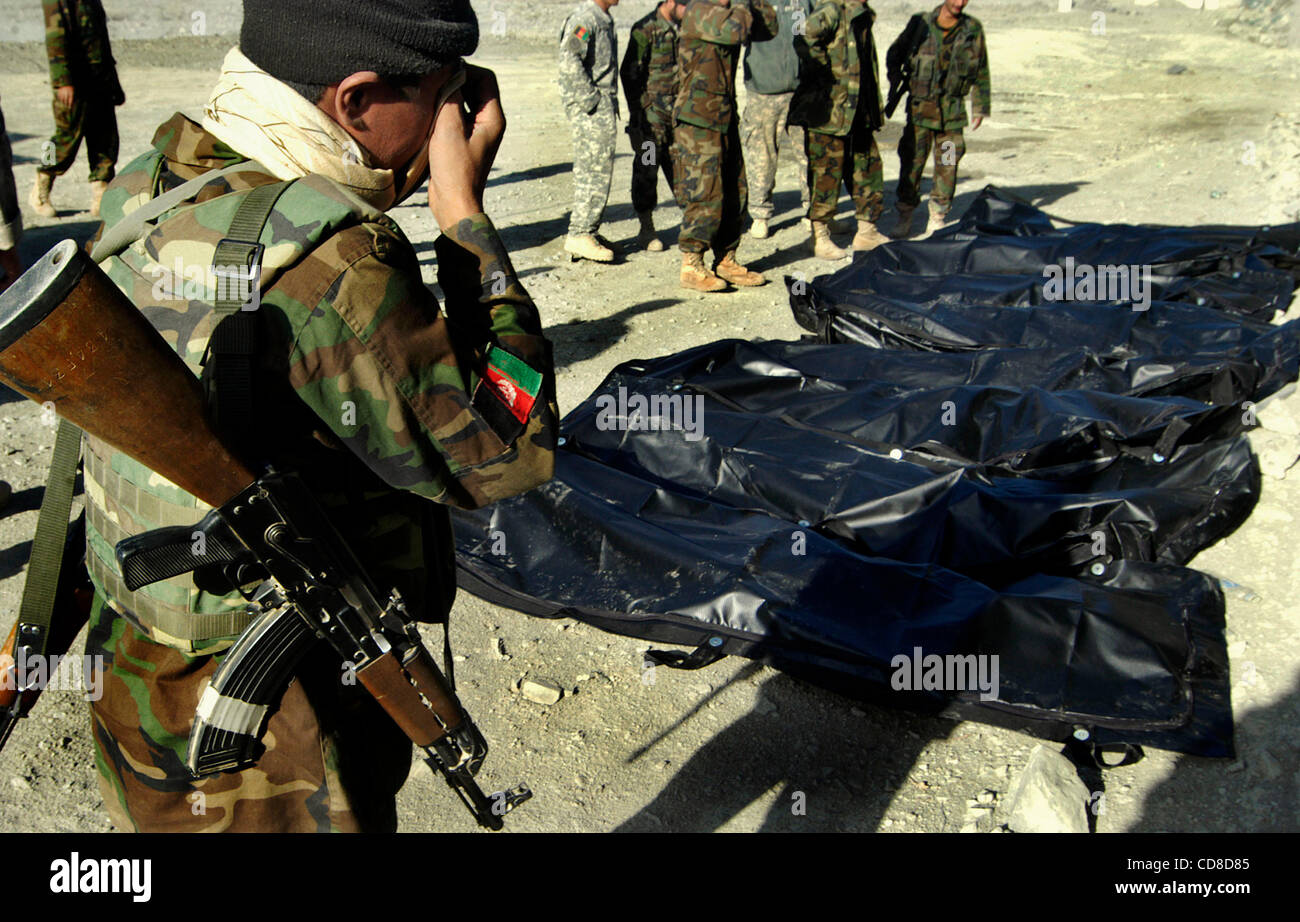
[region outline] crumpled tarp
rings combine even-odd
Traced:
[[[564,422],[555,480],[525,495],[455,518],[461,585],[491,600],[541,617],[571,616],[617,633],[748,656],[856,697],[1021,727],[1060,739],[1082,726],[1099,742],[1145,743],[1184,752],[1226,756],[1233,752],[1223,598],[1216,581],[1183,565],[1245,519],[1259,496],[1259,471],[1244,433],[1253,422],[1248,406],[1296,377],[1296,328],[1264,322],[1290,295],[1286,250],[1240,229],[1053,229],[1038,212],[988,193],[939,240],[891,245],[793,293],[794,309],[832,343],[718,342],[656,360],[622,364]],[[1040,305],[1022,276],[1042,273],[1041,259],[1166,254],[1162,297],[1140,314],[1124,304]],[[896,689],[895,656],[997,656],[997,690]],[[667,412],[672,397],[702,411],[698,428],[667,429],[636,408],[638,394]],[[987,280],[967,287],[951,279],[963,266]],[[1217,290],[1223,272],[1250,272]]]

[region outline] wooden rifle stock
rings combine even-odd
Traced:
[[[131,457],[216,508],[256,480],[256,475],[227,449],[206,417],[201,385],[189,368],[139,311],[72,240],[59,243],[0,297],[0,381]]]

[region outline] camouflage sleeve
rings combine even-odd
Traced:
[[[743,0],[730,7],[724,7],[706,0],[692,0],[681,25],[681,40],[694,39],[721,45],[740,45],[747,39],[753,20],[753,15],[749,8],[743,4]]]
[[[633,28],[629,36],[629,43],[620,67],[620,78],[628,108],[629,118],[635,120],[640,112],[642,94],[645,88],[651,48],[648,38],[641,29]]]
[[[842,6],[840,0],[823,0],[814,7],[812,12],[806,19],[804,29],[804,37],[809,44],[816,45],[827,45],[833,39],[839,26]]]
[[[45,22],[47,55],[48,55],[52,88],[56,89],[71,84],[66,45],[67,30],[61,5],[59,0],[42,0],[42,6]]]
[[[748,38],[749,41],[768,41],[778,36],[780,32],[780,21],[775,9],[767,0],[747,0],[753,19]]]
[[[991,85],[986,43],[982,32],[979,43],[979,57],[976,78],[972,92],[972,118],[988,118],[991,111]]]
[[[599,103],[600,93],[587,69],[586,58],[594,30],[576,14],[566,20],[561,34],[559,56],[560,85],[565,102],[573,104],[586,113],[594,112]]]
[[[538,312],[518,279],[490,218],[481,214],[463,220],[436,241],[439,277],[448,304],[445,317],[421,280],[419,263],[412,248],[392,232],[368,225],[375,238],[350,256],[298,337],[292,354],[290,378],[299,396],[376,475],[392,486],[462,508],[475,508],[525,491],[551,478],[558,418],[550,346],[542,333]]]

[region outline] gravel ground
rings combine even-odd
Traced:
[[[1020,733],[858,704],[742,660],[728,660],[695,674],[660,670],[654,686],[639,680],[644,644],[565,620],[534,620],[462,594],[452,615],[463,697],[493,745],[484,786],[527,780],[538,795],[510,821],[512,830],[944,831],[1001,829],[1000,808],[1037,740]],[[1278,222],[1300,218],[1298,53],[1227,33],[1223,14],[1079,2],[1069,14],[1054,14],[1055,2],[974,2],[989,35],[994,84],[993,118],[969,137],[955,207],[960,212],[983,184],[999,184],[1066,218],[1181,224]],[[556,345],[561,406],[574,407],[617,362],[671,352],[724,337],[798,338],[780,285],[706,298],[676,288],[677,254],[628,251],[614,267],[567,261],[561,249],[570,189],[570,152],[547,40],[567,2],[501,3],[506,35],[492,35],[492,6],[479,5],[486,35],[478,60],[498,70],[511,123],[486,199]],[[1300,830],[1300,745],[1293,736],[1298,714],[1300,567],[1288,549],[1300,488],[1294,468],[1287,479],[1265,478],[1263,499],[1249,522],[1194,563],[1245,588],[1230,591],[1228,611],[1240,758],[1235,764],[1152,751],[1142,763],[1108,772],[1097,831]],[[107,2],[129,105],[120,111],[124,158],[145,150],[155,126],[177,109],[197,114],[239,17],[236,3],[205,3],[207,36],[190,36],[188,4]],[[84,706],[72,692],[51,692],[0,755],[0,830],[108,830],[96,787]],[[0,395],[0,476],[14,484],[16,498],[0,519],[0,611],[14,612],[54,431],[41,425],[39,407]],[[24,195],[49,128],[49,92],[31,4],[0,0],[11,39],[0,62],[0,85]],[[768,274],[827,272],[806,256],[793,169],[786,162],[779,176],[773,237],[744,243],[741,256]],[[403,830],[469,830],[471,823],[443,785],[417,764],[399,802]],[[60,237],[94,232],[83,209],[89,192],[80,166],[56,187],[57,223],[32,220],[23,255],[32,260]],[[1269,461],[1280,475],[1298,447],[1295,398],[1262,410]],[[620,149],[605,235],[629,244],[636,226],[628,198],[630,152]],[[512,690],[522,676],[550,678],[569,692],[554,706],[535,705]],[[414,205],[396,213],[423,256],[432,253],[433,221]],[[878,3],[881,36],[901,30],[909,3]],[[896,123],[882,133],[888,193],[897,177]],[[623,30],[652,4],[626,0],[614,12]],[[656,215],[671,244],[680,215],[665,203]],[[801,792],[807,812],[791,810]]]

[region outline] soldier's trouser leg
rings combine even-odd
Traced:
[[[773,213],[772,195],[777,167],[779,146],[779,126],[788,107],[791,94],[762,94],[750,91],[741,119],[741,129],[743,153],[748,179],[749,212],[754,219],[767,221]]]
[[[659,173],[663,173],[671,190],[673,186],[672,157],[670,151],[671,142],[666,132],[651,124],[634,121],[628,123],[627,130],[633,153],[631,196],[634,209],[639,215],[653,211],[658,202],[657,186]]]
[[[594,234],[600,225],[608,199],[613,169],[617,125],[614,97],[602,94],[595,112],[589,115],[573,111],[569,113],[574,154],[573,168],[574,198],[569,227],[569,236],[584,236]]]
[[[89,164],[89,181],[111,182],[115,176],[115,166],[119,151],[119,134],[114,105],[107,101],[91,105],[85,117],[84,132]]]
[[[677,123],[674,128],[674,160],[675,190],[684,214],[679,235],[679,247],[684,252],[702,253],[712,245],[723,222],[724,199],[723,152],[724,134],[684,123]]]
[[[79,91],[72,106],[65,106],[55,97],[52,104],[55,123],[55,132],[43,148],[41,164],[38,170],[56,177],[61,176],[72,166],[83,139],[87,142],[90,181],[110,181],[114,178],[119,146],[119,138],[115,110],[111,102]]]
[[[856,218],[876,222],[882,213],[884,201],[883,184],[883,165],[873,133],[864,126],[856,125],[848,138],[849,155],[845,167],[845,182],[855,203]]]
[[[963,130],[959,129],[951,132],[934,133],[934,175],[930,198],[930,210],[947,215],[954,195],[957,176],[957,166],[965,151]]]
[[[730,130],[722,136],[722,184],[723,199],[719,225],[712,244],[715,257],[719,258],[737,249],[742,235],[743,223],[748,207],[748,184],[738,123],[733,119]]]
[[[220,656],[190,656],[152,641],[106,607],[98,594],[92,608],[86,653],[103,658],[102,696],[91,703],[92,728],[101,793],[114,824],[123,830],[158,832],[199,831],[277,832],[392,831],[396,826],[395,797],[411,765],[412,745],[358,683],[344,685],[342,667],[331,649],[321,643],[309,654],[269,720],[263,739],[266,749],[254,766],[239,772],[193,780],[184,764],[188,734],[202,690],[217,666]]]
[[[919,187],[926,160],[929,154],[934,133],[929,129],[916,125],[909,116],[899,141],[898,151],[900,162],[900,170],[897,190],[898,202],[915,207],[920,201]]]
[[[846,138],[808,130],[806,136],[807,171],[810,194],[808,217],[814,223],[828,223],[835,213],[841,186],[845,180],[845,170],[849,149]]]

